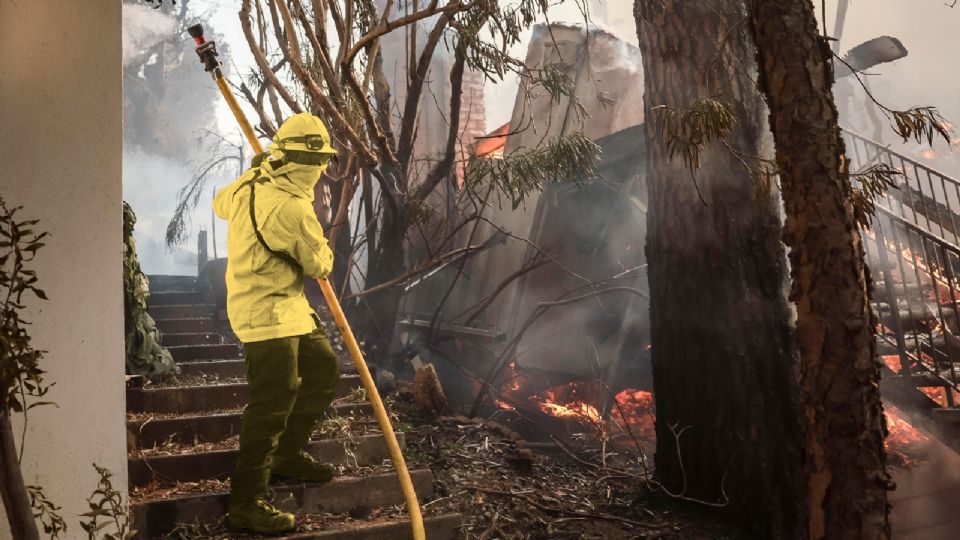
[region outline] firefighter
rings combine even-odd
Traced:
[[[216,194],[213,204],[218,217],[228,220],[227,311],[231,326],[243,344],[250,400],[244,411],[236,466],[232,475],[228,519],[232,525],[262,533],[277,534],[294,529],[294,515],[278,510],[265,499],[270,475],[315,482],[328,482],[336,472],[332,465],[317,462],[303,451],[318,421],[333,400],[339,375],[338,361],[313,309],[304,295],[304,276],[323,278],[330,273],[334,259],[313,209],[314,187],[334,154],[324,122],[310,113],[299,113],[287,119],[280,127],[264,159]]]

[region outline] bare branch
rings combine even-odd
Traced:
[[[378,157],[366,144],[339,110],[337,106],[331,102],[301,62],[300,49],[291,15],[283,0],[278,0],[270,4],[279,9],[286,31],[289,49],[286,53],[295,73],[311,96],[329,118],[334,121],[334,127],[349,141],[353,151],[361,156],[364,161],[371,163],[379,162]],[[244,0],[245,6],[250,0]]]
[[[267,81],[273,86],[289,108],[295,113],[299,113],[303,111],[299,104],[279,81],[266,58],[263,51],[258,46],[250,24],[250,0],[243,0],[239,14],[241,25],[243,31],[249,47],[261,72]]]
[[[388,5],[382,17],[380,25],[360,38],[343,58],[343,64],[350,65],[362,49],[375,40],[396,29],[411,25],[423,19],[436,15],[460,11],[469,8],[471,4],[464,4],[457,0],[438,8],[439,1],[431,0],[431,4],[423,10],[409,14],[392,21],[386,21],[391,5]]]
[[[453,16],[450,12],[445,12],[440,17],[431,31],[425,44],[408,86],[403,115],[403,124],[401,128],[397,157],[404,169],[408,169],[415,140],[414,131],[418,124],[417,119],[421,96],[432,59],[439,41]]]
[[[429,195],[444,179],[448,178],[452,170],[456,155],[456,149],[460,125],[460,112],[462,100],[462,93],[465,59],[465,52],[463,47],[457,47],[455,54],[455,60],[450,72],[451,93],[449,127],[446,147],[443,157],[432,169],[425,180],[414,192],[414,199],[425,200]]]

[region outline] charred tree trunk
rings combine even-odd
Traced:
[[[13,539],[34,540],[39,538],[39,534],[33,514],[28,493],[25,486],[18,460],[16,445],[9,413],[5,408],[0,407],[0,493]],[[6,395],[0,389],[0,403],[6,403]]]
[[[369,289],[392,281],[406,273],[407,269],[405,240],[407,228],[405,216],[394,213],[384,201],[384,215],[377,229],[376,242],[376,250],[372,250],[369,255],[367,274],[364,288]],[[360,297],[354,308],[359,332],[372,351],[386,356],[389,352],[403,291],[404,282]]]
[[[806,432],[805,470],[809,501],[811,538],[888,538],[887,495],[891,480],[885,469],[883,443],[885,427],[879,390],[880,367],[874,356],[867,288],[869,279],[861,238],[853,217],[850,184],[831,86],[833,82],[830,47],[819,35],[811,0],[748,1],[751,32],[754,36],[761,73],[761,88],[768,101],[786,212],[784,239],[790,249],[793,283],[791,298],[797,303],[797,339],[802,368]]]
[[[745,12],[742,2],[692,2],[681,0],[636,0],[635,11],[644,63],[649,206],[646,252],[650,285],[652,358],[657,417],[656,475],[668,492],[723,505],[723,511],[764,539],[804,537],[805,512],[801,470],[802,441],[796,361],[790,329],[791,312],[786,295],[786,261],[775,194],[757,189],[757,181],[739,158],[718,141],[709,145],[700,153],[701,169],[693,174],[679,158],[670,159],[658,126],[658,105],[684,110],[702,98],[716,98],[730,105],[738,121],[727,141],[741,153],[756,156],[762,153],[765,109],[754,82],[753,50],[743,23]]]

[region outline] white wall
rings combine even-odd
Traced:
[[[117,0],[67,2],[60,0],[0,0],[0,195],[11,205],[24,205],[22,216],[40,218],[40,228],[51,233],[47,246],[40,250],[36,266],[40,286],[46,291],[50,301],[31,301],[26,319],[34,322],[30,329],[36,348],[48,350],[42,364],[55,386],[47,396],[60,405],[31,410],[23,466],[26,483],[40,483],[68,521],[68,538],[85,538],[77,520],[98,480],[93,461],[114,471],[115,486],[126,493],[126,467],[121,250],[121,3]],[[5,518],[0,529],[0,538],[10,537]]]

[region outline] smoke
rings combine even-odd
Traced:
[[[175,33],[199,13],[216,28],[239,27],[231,10],[221,9],[212,0],[193,0],[187,13],[180,10],[158,10],[136,3],[123,3],[124,126],[123,187],[124,197],[136,213],[135,240],[143,269],[148,274],[194,275],[197,271],[197,241],[199,230],[211,231],[211,192],[214,185],[223,187],[237,171],[216,171],[210,176],[195,209],[187,215],[187,239],[182,246],[168,250],[165,241],[166,229],[177,207],[178,193],[196,174],[200,165],[224,150],[212,143],[218,135],[233,141],[237,137],[232,119],[225,129],[217,120],[216,109],[222,101],[216,88],[195,58],[192,41]],[[208,38],[218,41],[221,59],[228,66],[232,65],[230,43],[217,33],[208,29]],[[225,254],[225,223],[217,221],[217,250],[220,257]],[[209,238],[208,253],[212,258],[214,249]]]
[[[954,69],[958,46],[949,38],[955,31],[960,5],[951,9],[948,2],[931,1],[907,2],[896,0],[871,0],[867,2],[850,2],[839,45],[839,54],[843,55],[854,46],[876,37],[886,35],[899,39],[909,52],[905,58],[870,68],[867,76],[860,75],[878,101],[891,109],[902,110],[915,106],[934,105],[951,123],[960,124],[960,101],[956,97],[956,90],[960,83],[960,71]],[[848,126],[915,159],[953,176],[960,176],[960,151],[942,141],[936,142],[931,153],[928,144],[904,143],[893,132],[886,117],[880,111],[874,114],[879,119],[875,123],[868,115],[868,110],[874,108],[869,97],[853,76],[838,81],[835,91],[841,111],[841,120]],[[835,27],[838,0],[829,0],[826,5],[825,19],[828,33],[835,35],[840,33]]]
[[[138,255],[144,272],[149,274],[191,275],[196,273],[197,266],[196,233],[183,246],[168,250],[165,244],[165,231],[173,210],[177,193],[184,179],[190,178],[192,172],[189,164],[144,151],[137,147],[128,145],[124,147],[123,162],[124,199],[131,205],[137,217],[134,232]],[[192,216],[193,230],[210,230],[210,214],[211,196],[205,193]],[[222,221],[218,225],[218,232],[225,234],[225,227]]]
[[[140,58],[149,48],[165,39],[171,38],[177,23],[173,17],[145,5],[124,3],[122,7],[122,59],[124,67]]]
[[[609,0],[581,0],[557,3],[549,8],[550,22],[583,26],[588,19],[591,29],[597,28],[608,32],[624,42],[624,46],[628,47],[637,43],[637,35],[632,2],[613,2]],[[485,89],[485,101],[488,130],[492,131],[510,120],[519,84],[519,79],[509,74],[504,81],[488,82]],[[534,36],[535,29],[530,28],[521,37],[520,43],[509,52],[520,59],[526,58],[527,48]],[[536,22],[546,24],[546,20],[542,19]],[[586,6],[586,18],[583,10]]]

